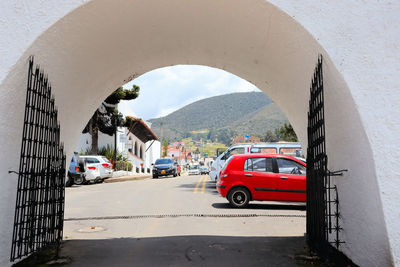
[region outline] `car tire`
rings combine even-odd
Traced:
[[[85,184],[86,183],[86,179],[82,176],[79,177],[74,179],[74,184],[79,185]]]
[[[229,202],[233,207],[238,208],[243,208],[247,206],[250,200],[250,194],[248,190],[246,188],[242,187],[236,187],[230,191],[227,198]]]
[[[82,158],[81,157],[78,161],[78,164],[80,172],[85,172],[86,170],[86,161]]]
[[[173,177],[177,177],[177,173],[175,172],[173,175]]]
[[[68,174],[67,179],[65,186],[67,187],[71,187],[74,183],[74,181],[72,177]]]
[[[153,179],[157,179],[159,177],[157,175],[153,175]]]

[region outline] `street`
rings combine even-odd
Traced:
[[[229,266],[246,265],[295,266],[294,255],[303,249],[306,219],[304,203],[253,202],[245,209],[235,209],[230,207],[227,200],[219,196],[214,183],[209,180],[208,175],[190,176],[173,177],[81,186],[76,186],[66,189],[64,235],[65,242],[62,247],[61,254],[72,259],[71,266],[86,266],[90,265],[107,266],[158,266],[162,265],[175,266],[189,265],[194,266]]]

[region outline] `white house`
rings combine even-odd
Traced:
[[[160,143],[157,136],[155,134],[150,128],[152,123],[146,122],[139,118],[135,118],[131,117],[134,122],[130,129],[125,128],[126,132],[127,139],[125,143],[124,150],[120,150],[126,152],[128,159],[132,162],[133,166],[133,171],[140,173],[150,173],[151,165],[156,159],[160,157]]]
[[[155,134],[150,128],[152,123],[146,122],[139,118],[135,118],[131,117],[134,122],[131,128],[129,129],[125,127],[118,127],[117,132],[117,150],[133,164],[132,172],[141,173],[149,173],[151,168],[151,164],[158,158],[160,157],[160,143],[157,136]],[[92,139],[90,133],[85,133],[80,136],[78,143],[75,148],[75,151],[83,153],[91,149]],[[98,148],[110,146],[113,150],[115,146],[115,135],[111,136],[103,133],[99,131],[98,142]]]

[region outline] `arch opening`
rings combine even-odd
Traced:
[[[117,1],[112,4],[99,0],[90,2],[70,13],[42,34],[20,59],[1,85],[1,93],[16,100],[13,104],[6,104],[0,108],[3,114],[10,114],[3,119],[7,133],[3,133],[4,138],[18,135],[23,115],[24,92],[9,88],[24,88],[24,81],[19,75],[25,72],[26,57],[33,54],[49,72],[58,104],[62,131],[61,137],[65,142],[68,154],[72,154],[74,143],[85,123],[81,118],[87,117],[110,92],[110,88],[116,88],[126,81],[159,67],[181,64],[199,64],[223,69],[250,81],[273,99],[288,116],[302,143],[306,145],[306,131],[308,99],[308,90],[317,55],[322,54],[326,60],[324,64],[326,83],[327,147],[330,158],[329,165],[331,169],[347,168],[352,170],[344,179],[335,180],[341,193],[342,211],[345,218],[344,233],[349,244],[357,246],[344,246],[343,251],[356,262],[363,263],[365,255],[369,261],[384,263],[390,261],[387,237],[371,149],[348,87],[326,52],[310,34],[292,18],[268,2],[255,0],[251,6],[239,1],[232,2],[194,1],[184,5],[178,0],[166,3],[155,1]],[[18,155],[13,147],[18,147],[20,141],[12,140],[6,150],[7,157],[1,156],[2,161],[9,162],[5,168],[16,168]],[[2,228],[9,229],[13,209],[4,203],[2,209],[7,214],[1,221]],[[15,182],[11,181],[4,188],[6,197],[12,199]],[[368,231],[370,224],[381,225],[375,232]],[[132,25],[141,25],[134,29],[134,36],[127,38],[132,31]],[[366,207],[355,212],[353,206]],[[358,151],[358,157],[353,156],[352,151]],[[370,244],[369,240],[377,240],[375,244]],[[384,249],[376,250],[376,245]],[[378,257],[375,251],[382,252]]]

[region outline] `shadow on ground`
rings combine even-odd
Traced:
[[[253,210],[257,209],[268,210],[298,210],[303,211],[307,210],[305,205],[291,204],[259,204],[251,203],[245,208],[240,210],[249,210],[247,209]],[[237,210],[238,208],[233,207],[228,203],[214,203],[213,202],[212,207],[219,209],[235,209]]]
[[[236,237],[214,236],[173,236],[171,237],[103,239],[99,240],[72,240],[66,241],[62,244],[61,257],[69,257],[73,261],[67,266],[94,266],[98,267],[107,266],[296,266],[295,255],[304,251],[305,237]]]
[[[206,192],[207,193],[218,195],[220,195],[219,194],[216,188],[215,182],[207,181],[205,187],[207,189]],[[176,187],[180,188],[189,189],[189,191],[193,191],[196,187],[197,183],[198,182],[194,183],[181,184],[178,186]],[[203,187],[201,186],[197,186],[201,189]]]

